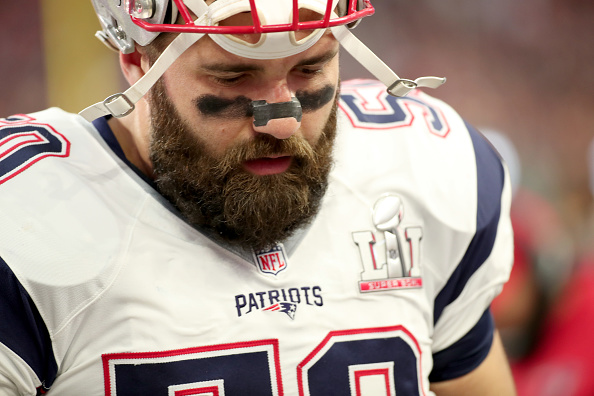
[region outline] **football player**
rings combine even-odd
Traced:
[[[374,10],[369,0],[92,0],[102,28],[96,36],[120,53],[121,68],[131,88],[73,115],[56,108],[0,120],[0,391],[2,395],[293,395],[440,395],[514,395],[514,385],[488,306],[509,276],[512,258],[512,236],[509,215],[511,189],[505,166],[486,140],[449,107],[416,88],[440,86],[444,78],[401,79],[348,30]],[[339,46],[350,52],[381,81],[357,80],[339,84]]]

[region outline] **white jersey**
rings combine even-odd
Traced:
[[[492,343],[493,323],[487,308],[509,276],[512,258],[512,235],[509,217],[510,188],[504,165],[488,143],[445,104],[417,91],[404,98],[388,97],[383,86],[370,80],[356,80],[343,85],[334,166],[321,210],[312,223],[294,238],[264,252],[238,252],[217,243],[184,222],[177,211],[126,161],[104,118],[90,124],[78,116],[56,109],[0,120],[0,394],[4,395],[119,396],[142,395],[218,395],[235,396],[430,395],[429,382],[454,378],[473,370],[485,357]]]

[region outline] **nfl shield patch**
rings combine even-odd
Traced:
[[[286,253],[283,245],[279,243],[268,250],[254,251],[254,261],[260,272],[275,275],[287,268],[288,262]]]

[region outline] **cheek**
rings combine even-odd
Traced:
[[[203,115],[197,108],[196,99],[196,93],[206,91],[197,83],[194,85],[187,83],[182,84],[181,81],[192,81],[186,76],[173,70],[173,73],[168,74],[164,80],[164,82],[168,96],[175,107],[181,120],[188,126],[189,130],[199,142],[201,142],[209,152],[216,156],[225,152],[229,147],[233,146],[240,137],[249,127],[249,121],[246,119],[230,119],[224,120],[217,117],[211,117]]]
[[[332,81],[331,84],[317,90],[313,91],[313,95],[306,99],[307,107],[312,105],[312,110],[308,111],[304,111],[301,125],[301,129],[304,136],[312,145],[318,141],[329,118],[337,96],[339,88],[338,72],[328,75],[328,80]],[[325,104],[321,107],[317,108],[315,103],[319,101]]]
[[[249,133],[247,131],[246,122],[232,121],[223,121],[205,117],[198,116],[199,122],[191,124],[191,131],[196,135],[196,139],[202,142],[208,151],[215,156],[221,156],[232,147],[236,145],[241,141],[246,140]]]
[[[333,101],[318,110],[312,112],[304,113],[302,118],[301,129],[303,136],[310,144],[315,145],[319,139],[330,115],[333,103]]]
[[[177,69],[172,69],[167,71],[163,77],[163,81],[167,96],[174,105],[182,120],[190,124],[193,124],[197,122],[197,115],[192,100],[192,92],[195,92],[196,87],[189,83],[190,79]]]
[[[296,95],[302,104],[303,114],[301,124],[301,132],[306,140],[311,144],[315,144],[319,139],[328,120],[335,102],[338,89],[338,81],[331,84],[326,85],[314,90],[309,90],[297,91]]]

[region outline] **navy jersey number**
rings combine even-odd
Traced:
[[[281,376],[278,340],[273,339],[160,352],[108,354],[103,356],[106,396],[158,395],[169,396],[203,395],[216,396],[222,395],[231,396],[280,396],[284,394]],[[297,384],[300,396],[358,396],[368,394],[380,396],[418,396],[422,394],[420,358],[421,350],[415,338],[402,326],[331,332],[297,367]]]
[[[395,97],[388,94],[383,84],[371,80],[353,80],[342,85],[340,106],[354,127],[375,130],[383,130],[411,126],[419,116],[425,123],[427,128],[432,134],[442,137],[446,137],[450,130],[448,123],[440,109],[432,106],[420,98],[420,91],[413,91],[405,97]]]
[[[48,125],[42,124],[34,124],[32,119],[26,116],[16,116],[6,119],[0,120],[0,185],[27,169],[34,164],[44,158],[52,156],[59,157],[68,157],[70,150],[70,143],[64,136]]]

